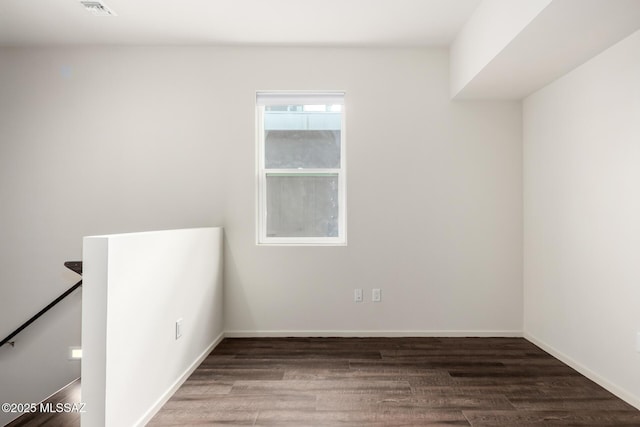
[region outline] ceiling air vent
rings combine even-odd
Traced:
[[[79,1],[85,8],[89,12],[95,16],[117,16],[115,12],[108,7],[107,5],[102,2],[98,1]]]

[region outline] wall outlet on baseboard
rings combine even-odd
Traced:
[[[354,302],[362,302],[363,300],[363,291],[361,288],[357,288],[355,289],[354,290]]]
[[[175,328],[175,339],[178,340],[182,335],[182,323],[183,319],[181,318],[177,320],[176,319]]]
[[[381,289],[372,289],[372,301],[375,302],[380,302],[381,300]]]

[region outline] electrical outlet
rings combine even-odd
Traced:
[[[182,335],[182,319],[178,319],[175,324],[175,339],[178,340]]]
[[[372,289],[372,301],[375,302],[380,302],[381,300],[381,289]]]
[[[355,289],[354,290],[354,302],[362,302],[363,300],[363,290],[359,288]]]

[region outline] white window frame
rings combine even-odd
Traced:
[[[302,92],[280,91],[261,91],[256,93],[256,168],[257,208],[256,241],[257,245],[294,246],[347,246],[346,221],[346,153],[344,92]],[[264,114],[266,105],[295,105],[342,104],[341,116],[340,169],[267,169],[265,165],[265,145]],[[308,175],[329,174],[338,176],[338,237],[267,237],[267,174],[289,175],[293,176]]]

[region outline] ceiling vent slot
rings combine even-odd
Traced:
[[[85,8],[90,13],[95,16],[117,16],[115,12],[108,7],[107,5],[102,2],[98,1],[79,1]]]

